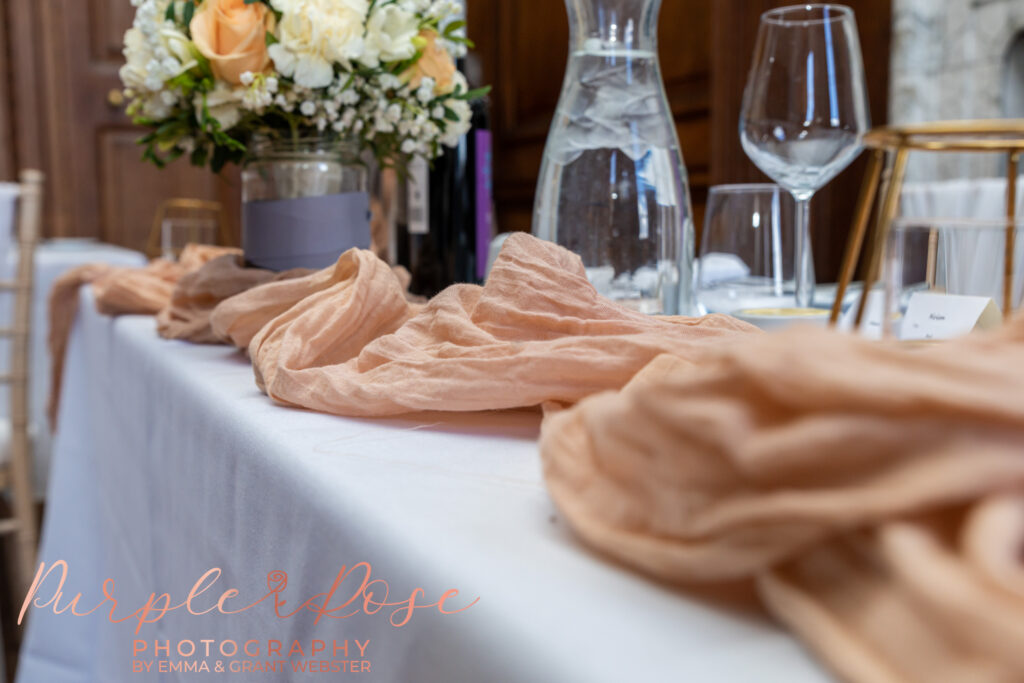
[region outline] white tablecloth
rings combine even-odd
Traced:
[[[430,603],[451,587],[478,603],[459,615],[422,610],[404,628],[391,627],[384,613],[313,625],[312,613],[280,620],[262,606],[237,615],[171,613],[137,637],[176,647],[181,640],[300,641],[308,653],[314,640],[366,640],[371,669],[356,680],[428,682],[773,681],[792,683],[827,679],[792,638],[769,621],[721,610],[596,557],[573,538],[545,493],[536,449],[539,415],[527,411],[458,416],[432,415],[383,420],[345,419],[275,406],[256,390],[248,361],[231,349],[159,340],[150,317],[104,318],[85,300],[71,342],[40,561],[66,560],[71,568],[63,602],[82,590],[84,606],[97,603],[103,578],[114,578],[121,615],[135,609],[150,592],[170,592],[179,603],[199,576],[213,566],[224,570],[217,592],[236,586],[247,603],[264,593],[268,571],[287,570],[290,608],[329,587],[341,566],[369,561],[374,576],[388,581],[393,599],[422,586]],[[104,616],[76,617],[33,608],[18,679],[23,683],[211,680],[228,674],[132,673],[132,625],[111,625]],[[228,680],[308,680],[309,674],[237,674]]]
[[[35,262],[35,278],[33,294],[32,333],[30,360],[30,429],[33,434],[33,451],[34,479],[37,495],[41,495],[45,492],[52,447],[50,431],[45,413],[50,381],[49,357],[46,342],[48,334],[47,300],[52,285],[59,276],[73,267],[87,263],[99,262],[132,267],[144,265],[147,259],[141,253],[112,245],[87,240],[64,239],[44,242],[37,246]],[[0,325],[8,325],[13,308],[11,295],[0,297]],[[5,270],[0,277],[11,277],[16,270],[17,252],[16,247],[6,252]],[[10,356],[8,342],[0,339],[0,367],[7,369]],[[0,416],[8,417],[9,393],[4,389],[0,394]]]

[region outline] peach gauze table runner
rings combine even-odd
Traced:
[[[248,347],[259,386],[275,401],[329,413],[352,416],[386,416],[418,411],[472,411],[534,406],[549,402],[571,403],[599,390],[622,387],[636,371],[661,352],[690,358],[704,349],[758,333],[756,329],[731,317],[675,318],[649,316],[628,309],[600,296],[587,279],[579,257],[558,246],[521,233],[509,237],[484,286],[456,285],[448,288],[419,310],[405,301],[402,287],[387,265],[368,252],[349,251],[334,269],[292,281],[263,286],[222,304],[213,315],[214,330],[243,344],[258,327]],[[293,301],[300,301],[281,313]]]
[[[540,447],[550,493],[580,535],[594,546],[625,563],[666,580],[689,583],[753,580],[765,604],[844,678],[853,681],[1006,682],[1024,679],[1024,317],[994,336],[968,338],[922,350],[906,350],[808,328],[754,339],[693,361],[667,356],[656,359],[623,390],[594,396],[545,420]]]

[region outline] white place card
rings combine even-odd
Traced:
[[[990,297],[963,296],[935,293],[918,292],[912,295],[900,331],[900,338],[904,340],[930,340],[948,339],[966,335],[973,331],[993,328],[1001,324],[1002,316],[999,308]]]

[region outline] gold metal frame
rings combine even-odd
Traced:
[[[161,237],[162,233],[162,225],[169,213],[175,210],[215,214],[217,221],[217,238],[222,246],[229,245],[230,237],[227,232],[227,222],[224,208],[220,202],[205,200],[182,198],[164,200],[158,207],[154,217],[153,224],[147,242],[147,256],[153,259],[162,255]],[[198,241],[197,232],[190,236],[190,241]]]
[[[1004,268],[1004,316],[1009,318],[1013,312],[1012,293],[1014,274],[1015,220],[1017,201],[1016,185],[1021,155],[1024,150],[1024,119],[1003,119],[999,120],[950,121],[894,127],[875,128],[864,136],[864,145],[870,152],[869,162],[854,215],[854,221],[841,267],[838,288],[829,323],[834,326],[838,321],[844,296],[855,273],[877,197],[879,204],[874,227],[872,248],[868,258],[863,291],[855,320],[855,327],[859,327],[865,311],[868,295],[879,276],[883,254],[898,206],[910,152],[957,152],[1002,153],[1007,155],[1007,194],[1006,213],[1007,223]]]

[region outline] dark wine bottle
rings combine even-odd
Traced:
[[[410,293],[430,297],[454,283],[481,283],[485,275],[489,245],[494,233],[492,190],[492,141],[485,98],[471,103],[473,115],[471,129],[454,148],[446,148],[441,156],[434,160],[432,169],[425,161],[416,161],[410,166],[405,195],[400,198],[397,225],[397,262],[408,269],[412,276]]]

